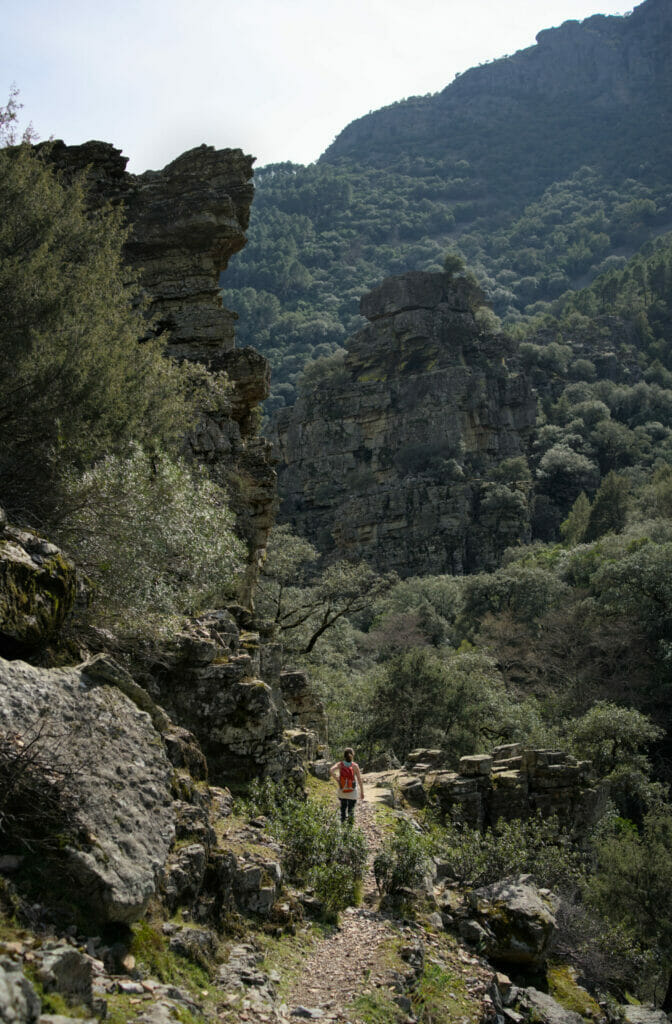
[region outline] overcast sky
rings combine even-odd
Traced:
[[[160,168],[184,151],[203,142],[219,147],[239,147],[257,157],[258,165],[287,160],[302,163],[314,162],[343,127],[358,116],[407,96],[440,91],[459,72],[533,44],[537,31],[597,13],[622,14],[632,7],[621,0],[329,0],[45,0],[0,0],[0,105],[4,105],[12,82],[19,88],[25,116],[43,139],[53,136],[74,145],[92,138],[112,142],[130,158],[129,171]]]

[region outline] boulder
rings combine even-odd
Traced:
[[[212,961],[217,951],[218,941],[217,936],[211,929],[192,927],[180,927],[170,936],[169,943],[170,950],[191,961],[205,966]]]
[[[416,776],[401,774],[398,779],[398,784],[404,799],[414,806],[423,807],[427,802],[427,795],[420,778]]]
[[[576,1012],[565,1008],[551,996],[532,987],[520,991],[519,1004],[527,1009],[530,1013],[531,1018],[543,1024],[585,1024],[584,1018]]]
[[[624,1017],[628,1024],[669,1024],[669,1017],[663,1010],[648,1006],[642,1006],[626,1004],[620,1007]]]
[[[468,896],[472,914],[483,933],[478,935],[485,954],[495,961],[537,967],[544,963],[549,943],[556,926],[553,900],[543,895],[531,881],[529,876],[521,876],[514,879],[508,879],[475,890]]]
[[[207,850],[201,843],[192,843],[173,853],[163,875],[162,889],[165,902],[173,910],[182,904],[190,903],[197,898],[203,885],[207,863]]]
[[[0,1021],[4,1024],[36,1024],[40,1015],[41,1003],[39,998],[33,987],[23,973],[22,966],[7,957],[0,957]]]
[[[28,830],[42,854],[47,845],[62,846],[63,872],[67,890],[95,921],[132,922],[140,917],[157,886],[157,879],[174,836],[171,785],[172,768],[148,713],[141,710],[116,687],[100,683],[78,668],[46,670],[0,659],[0,733],[6,736],[8,757],[19,756],[28,743],[35,757],[26,782],[42,794],[40,802],[27,799],[21,815],[21,827],[7,838],[23,853],[21,829]]]
[[[93,999],[93,971],[91,959],[68,945],[61,945],[45,951],[41,965],[37,972],[38,979],[46,992],[57,992],[73,1004],[81,1003],[91,1007]]]

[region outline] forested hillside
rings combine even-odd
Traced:
[[[670,81],[672,26],[669,6],[660,0],[647,0],[626,17],[598,16],[539,33],[537,46],[465,73],[439,94],[405,100],[352,123],[315,165],[277,164],[256,171],[256,195],[247,247],[227,272],[223,303],[239,313],[238,339],[257,346],[272,361],[274,384],[268,410],[293,403],[296,380],[307,360],[328,354],[359,326],[358,297],[386,276],[409,270],[439,270],[448,251],[460,253],[481,282],[496,313],[510,324],[548,309],[548,303],[613,268],[620,268],[646,241],[672,227]]]
[[[240,151],[198,147],[146,176],[128,175],[121,152],[108,143],[17,145],[15,92],[0,119],[0,581],[0,1020],[48,1024],[73,1019],[124,1024],[289,1024],[299,1018],[394,1024],[664,1024],[672,1007],[672,191],[670,125],[672,10],[668,0],[647,0],[631,14],[540,33],[537,47],[467,73],[438,96],[404,101],[348,127],[317,165],[262,168],[246,250],[252,160]],[[356,820],[338,821],[335,760],[354,744],[363,769]],[[248,341],[273,361],[275,429],[284,466],[259,434],[269,366]],[[217,273],[234,254],[223,297],[240,314],[235,347],[231,316],[219,306]]]

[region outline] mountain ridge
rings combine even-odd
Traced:
[[[577,113],[605,113],[616,103],[622,113],[635,103],[643,90],[658,89],[663,97],[670,84],[669,34],[672,29],[672,9],[660,0],[645,0],[629,16],[594,15],[581,22],[570,19],[557,28],[542,29],[537,35],[535,45],[471,69],[459,75],[440,92],[426,97],[413,97],[382,108],[354,121],[343,130],[320,158],[323,163],[354,154],[359,162],[376,163],[379,154],[389,159],[395,152],[397,140],[407,147],[412,140],[432,149],[430,130],[454,128],[457,117],[457,139],[450,142],[459,146],[460,116],[464,111],[472,117],[483,114],[493,121],[493,110],[505,116],[515,115],[512,99],[530,113],[530,106],[541,99],[557,101],[575,93],[594,105],[594,109]],[[368,156],[359,149],[365,138],[369,145]],[[376,148],[381,142],[387,145],[387,153]]]

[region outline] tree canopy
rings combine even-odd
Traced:
[[[95,215],[88,213],[83,183],[64,184],[28,145],[0,150],[0,358],[4,367],[0,383],[0,469],[3,504],[12,516],[44,526],[55,520],[64,497],[61,485],[65,466],[83,470],[105,454],[121,450],[132,439],[148,447],[169,444],[183,434],[190,419],[186,371],[164,358],[158,342],[137,343],[148,331],[120,256],[125,233],[122,210],[107,207]]]

